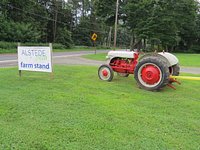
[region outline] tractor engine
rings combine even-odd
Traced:
[[[133,65],[133,59],[127,58],[115,58],[108,64],[112,67],[113,71],[121,73],[131,73],[129,74],[133,73],[133,70],[130,68],[134,68]]]
[[[109,65],[112,67],[113,71],[117,72],[118,74],[123,76],[122,73],[125,74],[133,74],[135,66],[137,65],[137,61],[139,54],[135,52],[126,52],[126,53],[119,51],[113,51],[109,52],[107,57],[110,61],[109,60]]]

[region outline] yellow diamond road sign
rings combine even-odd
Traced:
[[[91,37],[92,40],[95,41],[96,41],[97,37],[97,35],[98,34],[94,33],[93,34]]]

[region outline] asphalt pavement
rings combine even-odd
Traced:
[[[62,65],[81,65],[98,66],[107,62],[105,61],[99,61],[86,59],[80,56],[91,54],[94,54],[94,51],[78,51],[76,52],[54,52],[53,55],[53,64]],[[12,67],[16,67],[17,65],[17,54],[0,54],[0,68]],[[200,74],[200,68],[196,67],[187,67],[181,66],[181,72],[195,74]],[[106,53],[109,51],[107,50],[98,50],[97,53]]]

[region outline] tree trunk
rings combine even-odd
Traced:
[[[56,0],[54,0],[55,9],[53,10],[55,11],[54,15],[53,28],[53,42],[55,42],[57,29],[57,24],[58,12],[58,8]]]
[[[144,46],[143,47],[145,51],[146,49],[146,41],[147,43],[146,38],[144,38]]]
[[[135,40],[134,35],[132,35],[130,43],[130,51],[133,51],[134,49],[134,42]]]
[[[84,18],[85,14],[85,5],[84,0],[82,0],[82,15]]]
[[[110,27],[110,30],[108,36],[108,47],[111,47],[111,41],[112,31],[112,27]]]

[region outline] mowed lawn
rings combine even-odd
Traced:
[[[180,66],[195,67],[200,67],[200,54],[190,54],[176,53],[173,55],[177,56],[177,57],[179,60]],[[103,54],[101,53],[96,55],[94,54],[93,54],[82,56],[85,58],[96,60],[100,60],[102,61],[106,60],[106,55],[108,54],[104,53]]]
[[[180,62],[180,65],[183,66],[198,67],[200,67],[200,54],[182,54],[184,53],[180,54],[182,53],[178,53],[176,54],[175,54],[178,58]]]
[[[181,81],[183,85],[177,85],[177,91],[167,87],[158,92],[149,92],[138,88],[133,77],[123,78],[115,76],[113,82],[107,82],[99,80],[97,76],[97,67],[75,66],[55,66],[55,70],[54,79],[51,79],[49,74],[45,73],[27,72],[23,72],[20,79],[18,75],[17,68],[0,68],[0,149],[39,149],[44,150],[48,149],[57,150],[72,150],[92,150],[96,149],[103,150],[109,150],[114,149],[119,150],[148,149],[169,149],[196,150],[200,148],[200,81]]]

